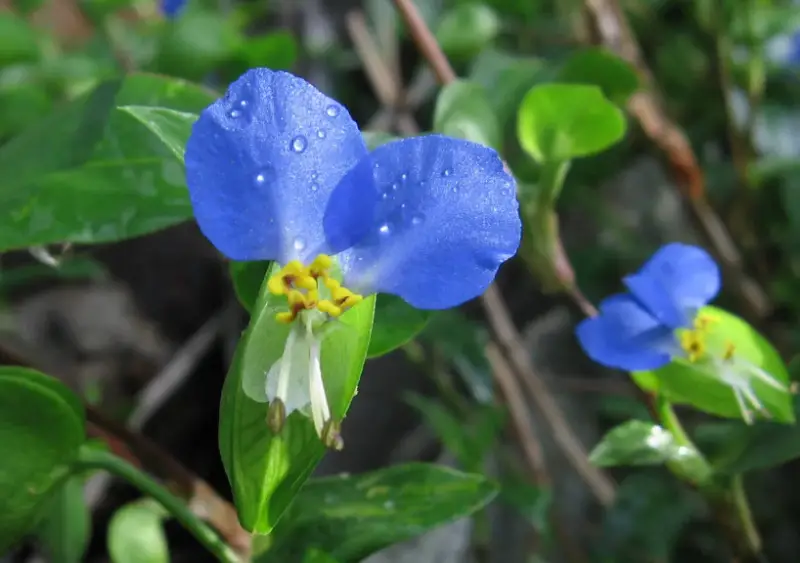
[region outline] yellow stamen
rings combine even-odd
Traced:
[[[362,301],[363,297],[341,286],[341,284],[330,276],[329,270],[333,264],[333,260],[329,255],[319,254],[307,268],[298,261],[290,262],[268,280],[267,287],[270,293],[274,295],[286,295],[290,311],[278,313],[275,318],[281,323],[290,323],[295,320],[302,310],[316,309],[332,317],[338,317],[345,311]],[[331,299],[319,300],[319,283],[320,279],[331,294]]]

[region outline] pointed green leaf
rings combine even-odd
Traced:
[[[380,294],[376,297],[375,318],[367,357],[373,358],[389,353],[410,341],[425,327],[433,314],[433,312],[416,309],[398,297],[386,294]]]
[[[5,218],[0,224],[0,250],[63,242],[94,243],[114,241],[149,233],[192,218],[182,163],[151,131],[128,114],[117,110],[117,106],[153,106],[184,112],[198,112],[214,100],[214,95],[201,87],[175,79],[146,74],[133,73],[119,80],[104,82],[92,91],[67,104],[0,148],[0,208]]]
[[[118,109],[127,113],[147,127],[157,138],[161,140],[164,144],[180,162],[184,162],[185,146],[190,135],[192,126],[198,118],[198,114],[177,111],[161,107],[133,106],[123,106]]]
[[[483,87],[475,83],[461,80],[457,80],[445,86],[438,95],[434,115],[434,130],[449,136],[464,139],[501,150],[502,138],[499,124]]]
[[[497,487],[480,475],[471,475],[436,465],[408,464],[356,476],[313,479],[306,484],[275,531],[273,546],[262,561],[299,561],[308,547],[321,549],[343,563],[355,563],[389,545],[415,537],[432,528],[471,514],[482,508],[497,495]]]
[[[37,524],[48,506],[46,502],[54,488],[64,481],[81,445],[85,439],[84,416],[82,405],[76,396],[59,381],[33,370],[14,367],[1,367],[0,372],[0,442],[6,455],[0,455],[0,554]]]
[[[234,495],[234,499],[242,525],[250,531],[262,534],[269,533],[325,452],[310,419],[297,412],[291,413],[280,435],[273,435],[267,425],[268,407],[265,394],[265,378],[269,369],[282,355],[290,326],[276,322],[275,313],[286,310],[286,298],[271,295],[267,290],[265,277],[250,323],[239,344],[224,386],[221,406],[219,439],[222,458]],[[375,307],[374,297],[369,297],[340,317],[341,327],[328,333],[322,344],[322,369],[325,386],[333,415],[338,418],[343,417],[355,392],[363,367],[369,342]]]
[[[574,84],[546,84],[533,87],[523,99],[518,116],[518,135],[522,147],[539,163],[557,163],[601,152],[620,141],[625,134],[626,124],[622,111],[605,97],[600,87]]]
[[[795,421],[791,394],[788,389],[789,376],[785,365],[772,345],[743,320],[721,309],[711,306],[702,308],[701,313],[711,314],[719,320],[712,327],[715,342],[734,344],[734,359],[747,362],[771,375],[779,383],[786,386],[786,390],[777,389],[756,378],[751,379],[753,392],[771,418],[778,422],[790,423]],[[700,365],[679,360],[652,372],[657,377],[660,391],[672,402],[690,404],[700,410],[719,416],[731,418],[743,418],[731,385],[722,380],[718,372]]]

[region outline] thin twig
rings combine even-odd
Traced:
[[[535,483],[541,486],[551,486],[551,479],[548,472],[545,458],[538,438],[534,430],[534,423],[532,418],[529,414],[522,390],[512,369],[497,345],[491,341],[485,348],[486,356],[490,364],[494,378],[497,382],[503,395],[529,467],[532,472]]]
[[[726,278],[737,291],[747,307],[749,315],[756,320],[762,319],[769,313],[771,306],[768,296],[758,284],[744,272],[742,258],[727,228],[706,199],[704,174],[699,165],[695,154],[685,134],[679,126],[667,116],[665,109],[655,93],[653,77],[644,60],[637,42],[619,5],[616,0],[586,0],[585,4],[594,19],[599,38],[603,45],[635,68],[640,76],[642,88],[631,96],[628,103],[628,110],[638,121],[643,131],[662,152],[670,163],[679,188],[693,214],[696,223],[705,236],[726,271]]]
[[[586,450],[572,429],[546,385],[534,368],[532,361],[521,337],[518,333],[500,293],[495,285],[491,285],[482,297],[484,308],[497,339],[514,369],[549,425],[555,440],[577,472],[589,487],[599,502],[605,506],[611,505],[615,496],[615,484],[605,473],[590,464]],[[419,49],[427,61],[440,83],[446,84],[458,79],[433,35],[411,0],[394,0],[394,1]]]

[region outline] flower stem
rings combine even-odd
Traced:
[[[224,563],[241,563],[241,559],[236,554],[218,535],[214,530],[192,513],[186,504],[140,470],[122,459],[109,452],[92,447],[83,447],[80,451],[77,463],[78,468],[86,470],[103,470],[124,479],[158,502],[206,548],[220,561]]]

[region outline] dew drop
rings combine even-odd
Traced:
[[[307,140],[304,136],[300,135],[294,138],[291,143],[291,147],[294,152],[298,153],[302,153],[306,149],[307,145]]]
[[[320,130],[317,131],[317,136],[319,139],[323,139],[326,138],[327,135],[325,130],[320,129]]]
[[[393,183],[391,186],[392,191],[397,191],[399,189],[399,185],[397,183]]]
[[[267,167],[259,171],[258,171],[255,177],[255,181],[258,186],[262,186],[269,183],[273,182],[275,178],[275,171],[271,167]]]
[[[326,112],[328,116],[333,117],[335,117],[339,115],[340,111],[339,107],[338,107],[334,105],[331,105],[326,108]]]
[[[404,181],[408,178],[408,175],[406,173],[402,173],[404,174],[401,174],[401,180]]]
[[[234,119],[240,117],[241,113],[239,110],[235,109],[234,109],[229,112],[229,117],[234,118]]]
[[[379,227],[379,232],[381,235],[388,236],[391,232],[391,228],[389,224],[385,223]]]
[[[318,173],[315,172],[311,174],[311,179],[313,180],[317,180],[318,178]]]
[[[458,188],[459,187],[455,186],[452,189],[453,194],[458,192]]]
[[[248,101],[246,100],[241,100],[239,103],[239,104],[242,108],[246,108],[248,105]]]
[[[446,177],[451,175],[452,174],[452,170],[448,168],[445,168],[442,173],[442,175]]]
[[[384,201],[389,199],[389,194],[385,192],[381,194],[381,199],[384,200]]]
[[[310,187],[311,191],[313,192],[317,192],[319,189],[319,185],[315,183],[312,183]]]
[[[411,220],[411,224],[414,226],[420,225],[424,220],[423,216],[419,214],[416,214],[412,216]]]
[[[300,237],[296,237],[293,242],[293,246],[296,251],[301,251],[305,249],[306,245],[306,243],[304,239]]]

